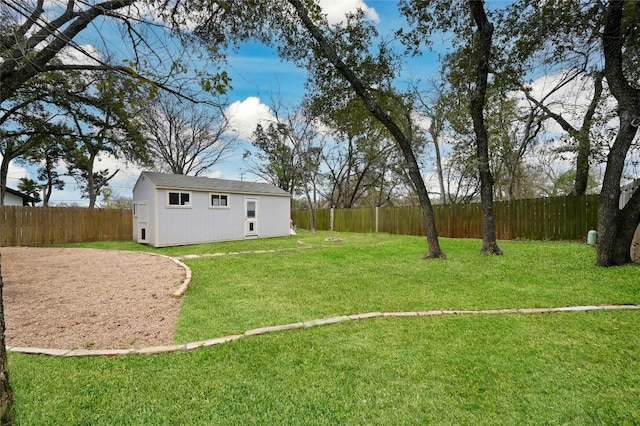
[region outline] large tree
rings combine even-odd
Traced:
[[[606,166],[601,190],[598,229],[597,264],[603,266],[619,265],[631,262],[630,248],[634,232],[640,220],[640,194],[634,194],[624,208],[620,208],[620,187],[623,182],[624,170],[640,124],[640,77],[637,64],[640,59],[640,33],[636,27],[640,10],[636,1],[615,0],[596,2],[581,0],[562,2],[538,2],[522,0],[514,6],[515,23],[504,39],[512,42],[515,62],[522,64],[540,62],[552,73],[562,72],[575,79],[591,80],[593,84],[589,105],[585,108],[579,124],[571,124],[565,116],[544,103],[544,99],[536,100],[529,96],[576,141],[576,175],[573,194],[582,194],[588,185],[589,160],[594,154],[594,129],[597,122],[598,106],[604,104],[607,86],[617,105],[618,127],[613,140],[607,140],[607,133],[599,129],[603,151],[599,156],[606,155]],[[557,87],[561,88],[571,79],[565,78]]]
[[[474,21],[477,27],[476,39],[477,39],[476,57],[475,84],[471,94],[471,100],[470,105],[476,139],[476,148],[481,188],[482,220],[482,243],[481,252],[489,254],[502,255],[502,250],[497,246],[493,206],[493,190],[494,180],[491,172],[489,160],[489,139],[484,118],[484,109],[487,90],[488,77],[490,69],[492,40],[494,28],[487,18],[483,0],[467,0]]]
[[[421,204],[429,249],[424,258],[444,257],[438,241],[433,210],[426,186],[420,170],[418,162],[414,152],[411,138],[404,132],[390,114],[383,109],[384,105],[378,102],[371,87],[366,85],[354,70],[355,67],[350,66],[338,56],[338,52],[320,27],[313,20],[303,2],[298,0],[289,0],[302,24],[315,41],[317,50],[337,71],[344,78],[348,81],[355,92],[364,102],[372,115],[384,125],[397,142],[405,158],[407,170],[412,181]]]
[[[287,111],[283,117],[281,105],[272,105],[272,110],[275,115],[275,120],[257,125],[252,137],[253,151],[246,150],[244,157],[251,165],[251,172],[294,195],[302,194],[305,198],[310,217],[310,230],[315,233],[316,227],[316,213],[318,201],[318,194],[321,177],[320,169],[325,141],[325,135],[317,127],[313,119],[306,115],[296,112],[299,108]]]
[[[285,123],[278,122],[258,124],[251,138],[251,142],[255,150],[246,150],[243,157],[250,165],[250,172],[293,195],[299,186],[301,177],[299,172],[300,168],[299,158],[296,154],[294,147],[290,142],[293,130]]]
[[[224,111],[224,105],[212,102],[198,104],[182,99],[170,94],[159,94],[148,106],[141,117],[145,127],[144,132],[149,141],[149,154],[157,170],[177,174],[188,174],[196,176],[206,173],[216,164],[224,160],[232,151],[236,144],[236,138],[230,128],[229,120]]]
[[[119,78],[113,71],[84,73],[79,77],[86,80],[85,90],[76,96],[70,97],[66,106],[66,115],[73,124],[73,133],[67,138],[68,144],[64,155],[70,175],[78,181],[82,190],[82,196],[89,200],[89,208],[93,208],[102,190],[119,171],[106,168],[96,169],[102,156],[108,155],[115,159],[144,164],[148,162],[148,154],[146,140],[141,132],[141,124],[137,118],[146,100],[143,87],[130,78]]]
[[[417,51],[425,41],[423,37],[437,31],[453,31],[457,37],[453,47],[459,50],[456,54],[458,58],[464,58],[467,62],[463,68],[464,73],[458,73],[458,84],[466,89],[470,100],[469,105],[472,120],[476,153],[476,162],[480,184],[480,195],[482,207],[482,241],[481,253],[502,254],[496,240],[495,223],[493,215],[493,187],[494,183],[489,160],[489,137],[485,120],[485,103],[490,72],[496,75],[495,57],[496,53],[492,43],[494,30],[494,26],[489,20],[482,0],[424,2],[417,0],[401,1],[401,9],[415,28],[413,32],[404,34],[404,39],[408,46]],[[472,31],[475,25],[478,31]]]
[[[89,4],[82,4],[69,0],[65,6],[49,5],[43,0],[27,1],[3,2],[2,12],[13,18],[0,34],[0,49],[2,61],[0,63],[0,104],[9,98],[31,79],[44,72],[65,69],[111,69],[105,64],[64,64],[53,60],[64,48],[71,47],[83,49],[72,41],[97,18],[103,16],[127,20],[128,16],[120,12],[129,10],[127,9],[138,0],[110,0]],[[48,18],[49,13],[57,15]],[[129,72],[123,67],[121,72]]]
[[[309,95],[305,109],[331,130],[332,141],[328,142],[323,158],[326,170],[325,177],[325,197],[334,207],[349,208],[359,205],[381,206],[389,202],[393,193],[403,186],[405,175],[405,162],[395,142],[390,136],[386,128],[370,114],[362,100],[347,87],[336,91],[343,94],[341,101],[335,102],[336,97],[330,87],[325,91],[319,88],[313,90],[313,95]],[[387,105],[394,105],[390,110],[397,115],[396,120],[401,123],[404,116],[410,115],[410,107],[403,104],[402,100],[390,93]],[[419,153],[417,137],[413,137],[414,152]],[[406,124],[405,129],[410,129],[410,119]],[[336,86],[345,85],[339,81]],[[322,86],[330,84],[325,81]]]
[[[603,84],[604,75],[600,37],[602,30],[603,2],[587,1],[557,1],[541,2],[534,0],[521,0],[510,5],[499,35],[500,42],[509,45],[509,59],[513,68],[519,68],[522,87],[527,97],[546,112],[549,119],[553,120],[567,133],[569,142],[564,149],[575,154],[575,178],[572,195],[585,195],[591,164],[600,153],[600,147],[595,136],[603,132],[599,109],[606,107],[608,94]],[[534,79],[541,77],[546,81],[544,91],[534,90],[531,82],[521,76],[531,74]],[[577,96],[569,89],[581,88]],[[539,75],[542,68],[546,76]]]
[[[7,145],[19,156],[28,155],[39,135],[56,135],[61,132],[46,127],[60,125],[61,121],[55,118],[61,108],[66,112],[65,103],[78,103],[78,99],[69,99],[83,89],[83,80],[77,81],[78,76],[88,72],[112,72],[122,79],[132,78],[152,96],[161,89],[193,101],[203,92],[224,92],[229,81],[225,72],[213,74],[218,68],[202,57],[198,59],[201,69],[196,69],[193,61],[179,49],[168,50],[173,40],[169,28],[163,28],[161,20],[143,15],[135,3],[143,0],[103,1],[82,4],[74,0],[59,2],[46,2],[42,0],[21,0],[0,3],[2,18],[0,24],[0,143]],[[121,31],[122,37],[116,46],[98,31],[94,42],[101,44],[101,51],[78,41],[88,26],[99,21],[110,31]],[[189,44],[190,52],[195,56],[196,44]],[[119,57],[108,50],[117,50]],[[5,187],[1,180],[0,190]]]
[[[637,61],[640,56],[640,33],[637,26],[640,10],[636,1],[609,0],[604,13],[604,29],[602,35],[602,45],[605,62],[605,75],[611,91],[617,102],[617,110],[619,122],[618,132],[607,156],[607,163],[600,196],[598,230],[597,258],[596,263],[601,266],[621,265],[631,262],[630,248],[634,233],[640,222],[640,187],[635,191],[625,206],[621,209],[619,205],[621,190],[621,184],[626,158],[640,126],[640,82],[637,70]]]
[[[37,166],[37,182],[33,181],[38,188],[42,191],[42,197],[43,207],[49,206],[49,201],[54,189],[63,190],[66,185],[58,168],[58,164],[64,159],[64,148],[67,144],[62,137],[51,136],[45,140],[40,145],[30,152],[26,158],[22,159],[23,162]]]
[[[252,38],[276,45],[280,55],[309,70],[320,69],[325,73],[336,73],[348,83],[351,90],[362,99],[370,113],[385,126],[400,148],[405,158],[407,172],[411,179],[421,204],[427,237],[428,251],[425,258],[445,257],[439,245],[432,206],[410,138],[388,111],[383,99],[376,96],[376,89],[386,82],[367,79],[377,73],[370,73],[371,67],[384,67],[389,58],[384,44],[377,54],[370,54],[371,45],[367,42],[371,33],[375,33],[375,29],[364,21],[362,13],[353,15],[340,25],[330,26],[320,7],[314,2],[291,0],[284,2],[262,0],[235,2],[201,0],[182,4],[190,10],[197,10],[200,18],[195,33],[205,41],[214,39],[217,47],[224,43],[231,44]]]
[[[38,157],[40,151],[54,139],[62,139],[70,132],[69,128],[60,118],[60,105],[64,99],[77,93],[77,86],[74,79],[57,72],[52,72],[45,76],[34,77],[28,84],[15,91],[13,97],[0,104],[0,152],[3,156],[0,168],[0,197],[3,196],[6,185],[6,179],[9,165],[12,160],[28,160],[33,157]]]
[[[575,80],[592,81],[592,88],[589,105],[583,110],[582,119],[573,125],[565,115],[566,111],[559,112],[544,103],[545,99],[534,99],[530,93],[528,98],[533,100],[575,140],[576,170],[573,194],[582,194],[588,186],[589,161],[596,154],[600,157],[606,156],[606,165],[601,191],[598,229],[597,264],[603,266],[619,265],[631,262],[630,246],[640,218],[640,194],[634,194],[624,208],[620,208],[620,190],[627,161],[637,135],[640,106],[640,77],[637,64],[640,59],[640,33],[637,27],[640,10],[636,1],[613,0],[596,2],[583,0],[541,2],[522,0],[513,5],[512,21],[504,40],[514,47],[511,57],[519,64],[541,63],[551,73],[563,73]],[[596,129],[599,106],[606,105],[607,87],[615,100],[618,123],[613,140],[608,140],[606,131]],[[571,79],[565,77],[556,88],[561,89]],[[594,143],[596,133],[604,143]],[[602,147],[602,153],[593,150]]]

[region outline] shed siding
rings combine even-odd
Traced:
[[[133,199],[137,206],[148,204],[148,217],[145,222],[139,217],[144,209],[138,208],[134,223],[134,240],[158,247],[244,239],[246,226],[245,200],[249,198],[258,200],[257,235],[252,233],[249,237],[272,237],[289,235],[290,217],[290,196],[285,192],[273,185],[211,179],[143,172],[134,186]],[[191,194],[188,206],[168,206],[168,192],[187,192]],[[211,207],[210,194],[223,194],[228,196],[228,207]],[[146,237],[144,241],[140,239],[142,223],[144,224]]]
[[[290,225],[290,214],[283,214],[283,212],[290,212],[290,199],[287,197],[280,197],[260,196],[259,215],[259,237],[269,237],[289,235]]]
[[[4,201],[3,205],[8,206],[23,206],[24,202],[23,198],[19,196],[6,192],[5,191]]]
[[[244,201],[248,196],[237,194],[229,194],[229,208],[210,208],[210,192],[191,191],[191,207],[168,208],[166,202],[168,189],[157,189],[158,207],[158,236],[152,244],[159,246],[165,246],[195,244],[216,241],[224,241],[244,239],[245,220]],[[289,236],[290,220],[290,201],[288,197],[258,195],[251,197],[259,199],[259,237]]]
[[[243,215],[242,197],[237,195],[230,195],[229,208],[209,208],[209,192],[191,191],[191,206],[187,208],[169,208],[165,205],[168,190],[158,189],[158,226],[162,231],[157,243],[158,246],[193,244],[216,241],[239,239],[243,238]]]

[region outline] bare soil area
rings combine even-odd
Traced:
[[[135,348],[171,344],[181,301],[171,295],[182,283],[186,275],[183,268],[168,258],[141,253],[93,249],[58,248],[2,247],[1,255],[7,345],[59,349],[104,349]]]

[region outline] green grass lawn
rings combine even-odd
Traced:
[[[526,315],[480,315],[370,319],[253,337],[188,353],[112,358],[66,359],[10,354],[10,370],[19,424],[88,424],[183,425],[234,424],[381,424],[640,424],[640,310]],[[182,305],[175,340],[180,343],[239,333],[249,329],[339,315],[379,311],[409,311],[439,309],[490,309],[612,304],[640,304],[640,267],[595,268],[593,249],[583,244],[560,242],[499,242],[505,257],[480,256],[478,240],[441,240],[448,260],[421,260],[426,248],[423,238],[377,234],[302,233],[295,237],[152,249],[132,243],[94,243],[81,246],[151,251],[174,256],[281,249],[277,253],[241,254],[183,260],[193,270],[193,280]],[[328,236],[342,241],[324,241]]]

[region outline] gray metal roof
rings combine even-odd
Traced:
[[[272,184],[229,180],[183,175],[160,173],[145,171],[141,173],[140,179],[143,176],[149,179],[157,188],[174,189],[181,189],[211,191],[230,193],[253,194],[260,194],[280,196],[291,196],[288,192]]]

